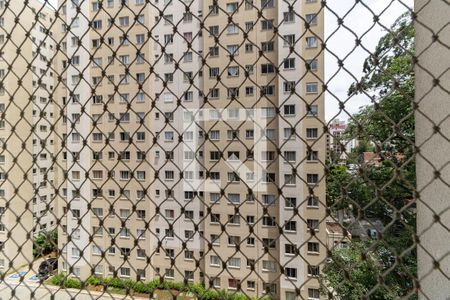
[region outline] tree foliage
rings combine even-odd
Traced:
[[[372,104],[363,108],[351,118],[346,134],[348,138],[357,138],[362,146],[355,150],[355,154],[360,154],[373,146],[378,155],[382,158],[380,165],[359,165],[361,169],[351,171],[345,166],[329,165],[327,180],[327,204],[333,210],[352,207],[351,212],[356,220],[380,220],[385,226],[381,240],[372,240],[362,243],[353,241],[349,249],[336,250],[332,252],[331,261],[324,269],[324,281],[342,299],[360,299],[370,291],[369,299],[397,299],[410,294],[414,288],[413,280],[416,276],[416,248],[414,240],[416,221],[414,198],[415,177],[414,146],[414,77],[412,59],[414,48],[414,28],[411,16],[406,14],[398,18],[385,36],[381,38],[373,54],[365,60],[363,68],[364,76],[349,88],[349,95],[366,94],[372,99]]]
[[[379,42],[373,54],[365,60],[363,68],[364,75],[359,82],[353,84],[349,89],[349,95],[365,94],[372,99],[373,104],[364,108],[360,112],[353,116],[349,126],[348,134],[361,140],[374,142],[375,144],[384,148],[383,150],[391,150],[411,154],[414,141],[414,125],[413,104],[415,91],[414,86],[414,76],[412,60],[414,49],[414,28],[410,14],[404,14],[394,23],[389,32]]]
[[[333,286],[333,292],[337,294],[341,299],[351,300],[368,299],[380,300],[397,299],[399,294],[400,286],[392,279],[389,273],[386,277],[383,273],[385,266],[382,252],[374,251],[367,251],[369,245],[363,243],[355,242],[350,244],[350,247],[338,249],[334,251],[329,264],[324,268],[324,273],[328,274],[326,285]],[[379,278],[383,278],[384,284],[380,284]]]
[[[37,234],[34,238],[33,243],[33,253],[34,257],[44,256],[45,255],[49,254],[57,249],[57,231],[56,229],[49,232],[41,232]]]

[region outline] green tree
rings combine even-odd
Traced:
[[[337,294],[341,299],[352,300],[357,300],[365,298],[377,300],[397,299],[399,294],[400,287],[390,274],[384,275],[385,264],[382,258],[383,254],[377,251],[366,251],[370,245],[358,242],[350,243],[350,247],[335,250],[331,258],[331,262],[326,265],[323,271],[327,274],[325,286],[327,285],[333,287],[333,292]],[[380,284],[379,278],[383,278],[383,284]]]
[[[350,172],[346,166],[338,165],[330,165],[328,168],[328,173],[326,179],[326,183],[327,187],[326,192],[327,206],[333,210],[347,209],[351,207],[355,208],[354,213],[358,214],[357,208],[364,205],[364,203],[368,203],[371,198],[371,194],[364,181],[363,178],[356,176]]]
[[[353,242],[350,249],[332,251],[332,262],[324,268],[324,281],[343,299],[359,299],[374,287],[369,299],[396,299],[410,294],[414,288],[413,282],[416,275],[416,250],[414,239],[416,217],[413,196],[415,184],[414,137],[414,77],[412,59],[414,51],[414,29],[412,19],[409,14],[403,14],[392,26],[387,34],[381,38],[373,54],[365,60],[363,68],[364,76],[349,88],[349,95],[365,94],[371,97],[373,104],[365,107],[352,117],[346,134],[348,138],[358,138],[364,146],[356,151],[361,153],[374,145],[374,150],[383,158],[380,166],[369,165],[351,174],[345,167],[329,166],[327,182],[327,202],[332,209],[345,207],[351,204],[356,219],[381,220],[385,227],[381,241],[375,240],[362,244]],[[397,264],[392,263],[397,260]]]
[[[371,97],[373,104],[364,108],[358,113],[352,117],[347,134],[354,138],[355,137],[365,142],[373,142],[378,146],[388,150],[398,151],[411,156],[414,142],[414,120],[413,103],[415,90],[414,85],[414,76],[412,60],[414,52],[414,28],[410,14],[403,14],[391,27],[389,33],[381,38],[374,52],[364,62],[363,71],[364,75],[359,82],[353,84],[349,89],[349,96],[364,94]]]
[[[46,255],[56,250],[57,248],[57,231],[56,229],[49,232],[40,232],[34,237],[33,242],[33,253],[34,257],[37,257]]]

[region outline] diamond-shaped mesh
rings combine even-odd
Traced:
[[[449,200],[450,107],[449,103],[450,5],[447,0],[370,0],[342,1],[296,0],[91,0],[0,0],[0,215],[0,299],[362,299],[447,299],[450,295],[450,207]]]

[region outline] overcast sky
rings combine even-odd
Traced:
[[[339,116],[339,112],[338,100],[343,101],[347,100],[347,94],[348,88],[354,81],[350,73],[359,79],[362,74],[362,67],[364,59],[369,55],[369,51],[373,51],[377,45],[378,41],[386,32],[383,26],[389,28],[396,18],[413,6],[413,0],[361,0],[365,5],[359,3],[355,5],[355,0],[328,0],[327,4],[330,8],[326,10],[325,23],[325,33],[327,40],[327,47],[330,51],[325,54],[325,67],[326,79],[330,92],[326,96],[326,118],[328,121],[337,116],[341,119],[349,118],[346,112],[342,112]],[[369,104],[367,98],[363,96],[357,96],[349,99],[345,106],[349,113],[354,113],[358,111],[361,106]],[[344,68],[348,70],[338,69],[337,60],[330,52],[331,52],[344,61]],[[339,17],[344,17],[344,25],[350,28],[339,27],[337,21]],[[362,45],[355,48],[355,38],[355,34],[362,40]],[[379,24],[374,24],[374,14],[379,15],[380,19]],[[349,31],[349,29],[354,30],[354,34]],[[335,15],[330,11],[334,11]]]
[[[326,102],[326,118],[328,121],[336,117],[347,120],[348,116],[346,112],[340,112],[337,99],[347,102],[345,106],[348,113],[354,113],[358,111],[361,106],[368,104],[368,100],[363,96],[357,96],[347,100],[347,92],[348,88],[354,81],[350,73],[357,78],[360,78],[362,74],[362,66],[364,59],[370,54],[366,51],[373,51],[380,37],[387,33],[383,27],[389,27],[395,20],[399,16],[409,8],[413,8],[413,0],[362,0],[355,4],[356,0],[328,0],[325,17],[325,32],[328,52],[326,52],[325,61],[326,82],[331,93],[327,93],[325,100]],[[338,68],[337,62],[337,58],[332,55],[331,52],[342,60],[344,60],[344,66],[346,70]],[[355,48],[355,38],[355,34],[362,40],[362,46]],[[373,23],[374,14],[379,15],[380,19],[378,24]],[[345,26],[338,26],[337,18],[343,18]],[[56,5],[57,0],[48,0],[51,4]],[[343,27],[346,26],[351,29],[354,33]]]

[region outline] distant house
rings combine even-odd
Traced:
[[[345,229],[342,225],[337,222],[333,220],[327,220],[326,222],[327,244],[327,249],[331,250],[332,249],[337,249],[347,247],[350,242],[352,238],[352,236],[350,232]]]
[[[365,165],[374,166],[380,166],[382,161],[382,159],[379,153],[371,152],[363,152],[361,156],[361,163]]]
[[[328,125],[328,130],[326,135],[327,151],[327,160],[346,160],[350,152],[358,146],[358,140],[354,139],[348,140],[344,135],[347,129],[347,122],[337,119],[333,119]]]
[[[381,151],[383,152],[363,152],[360,157],[360,163],[366,166],[373,166],[377,167],[381,165],[382,161],[388,159],[394,159],[398,161],[400,161],[404,160],[405,156],[403,154],[399,153],[398,152],[393,154],[389,152],[385,151]]]
[[[355,220],[349,228],[349,232],[350,231],[353,238],[358,240],[362,240],[362,241],[370,239],[375,239],[379,233],[383,232],[384,227],[381,221],[379,220],[370,221],[368,220]]]

